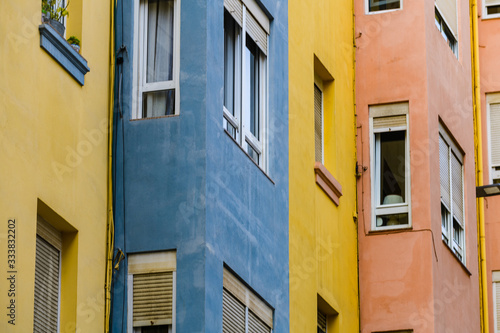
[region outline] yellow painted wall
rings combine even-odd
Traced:
[[[3,1],[3,17],[0,21],[0,136],[0,309],[0,332],[13,332],[24,333],[33,331],[35,246],[37,214],[41,215],[50,223],[63,232],[60,332],[85,332],[102,332],[104,328],[104,294],[107,196],[107,146],[109,75],[110,1],[90,1],[72,0],[66,36],[75,35],[82,41],[81,55],[87,60],[91,71],[85,75],[85,86],[81,86],[54,60],[40,47],[41,1],[37,0]],[[9,217],[16,220],[16,269],[15,297],[8,297],[7,264],[7,238]],[[8,323],[7,308],[11,299],[16,300],[15,326]]]
[[[359,332],[357,253],[357,227],[353,216],[356,210],[355,150],[355,116],[353,92],[354,85],[353,54],[353,18],[351,1],[334,1],[325,0],[309,1],[289,0],[289,85],[290,107],[289,132],[290,154],[289,168],[290,178],[290,332],[316,332],[318,293],[339,315],[329,317],[328,332]],[[324,88],[325,167],[341,183],[343,194],[338,207],[330,200],[315,182],[314,163],[314,85],[315,73],[320,76],[327,77],[315,63],[315,55],[332,78]]]

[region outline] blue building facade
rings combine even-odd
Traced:
[[[287,1],[269,0],[222,0],[204,1],[182,0],[118,1],[116,9],[116,48],[117,57],[115,94],[114,157],[115,264],[119,262],[113,274],[111,332],[154,332],[145,326],[156,326],[158,332],[223,332],[223,302],[225,321],[224,332],[231,332],[225,295],[228,290],[245,309],[245,331],[252,332],[250,314],[271,313],[271,319],[259,318],[276,333],[289,331],[288,231],[288,60]],[[134,277],[149,275],[161,278],[164,271],[175,273],[164,277],[171,303],[165,305],[170,318],[150,316],[145,309],[141,314],[139,297],[144,297],[146,303],[154,303],[147,294],[141,296]]]

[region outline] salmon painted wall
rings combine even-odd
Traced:
[[[339,315],[330,314],[328,321],[328,332],[359,332],[356,223],[353,217],[356,210],[355,163],[355,129],[353,83],[353,29],[352,2],[344,1],[335,3],[325,0],[310,2],[294,0],[289,2],[289,100],[290,114],[289,118],[290,226],[290,332],[311,332],[316,330],[318,301],[319,294]],[[315,73],[323,83],[324,125],[324,166],[342,186],[343,195],[340,199],[340,203],[337,207],[316,183],[314,170],[315,160],[314,95]]]
[[[76,35],[82,42],[81,55],[87,60],[90,71],[85,76],[83,87],[40,46],[41,0],[3,2],[5,16],[0,22],[0,126],[0,247],[1,258],[0,301],[2,309],[0,332],[33,332],[35,258],[37,214],[63,232],[60,332],[102,332],[104,328],[104,295],[107,200],[108,114],[110,10],[111,2],[71,0],[66,36]],[[14,291],[9,297],[7,290],[12,289],[7,277],[7,248],[7,241],[8,219],[15,219],[15,272]],[[10,310],[6,307],[15,303],[15,318],[6,315]]]
[[[478,11],[480,18],[478,19],[479,37],[479,48],[480,70],[482,124],[483,156],[484,184],[491,184],[492,180],[490,177],[490,160],[489,156],[490,148],[488,132],[489,132],[487,94],[500,93],[500,68],[498,65],[498,56],[500,53],[500,18],[488,18],[483,11],[483,1],[478,2]],[[495,332],[494,323],[493,309],[492,271],[500,271],[500,197],[494,196],[485,199],[485,222],[486,244],[486,256],[489,304],[489,322],[490,332]]]
[[[458,60],[435,25],[434,1],[402,1],[402,9],[366,14],[364,1],[356,0],[356,84],[358,163],[367,169],[358,180],[359,226],[361,332],[413,329],[415,333],[424,332],[476,332],[479,328],[479,317],[475,207],[474,190],[474,169],[468,1],[459,1]],[[395,102],[409,102],[408,130],[410,150],[411,228],[397,231],[371,232],[371,199],[369,106]],[[466,268],[461,264],[441,238],[439,159],[439,122],[440,118],[465,153]]]

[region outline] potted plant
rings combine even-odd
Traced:
[[[64,36],[65,27],[63,23],[63,18],[69,15],[67,8],[69,4],[69,0],[64,7],[63,4],[64,4],[63,0],[42,0],[42,19],[44,23],[47,23],[53,27],[59,35]]]
[[[80,51],[80,40],[74,36],[70,36],[67,40],[67,41],[73,48],[74,49],[79,53]]]

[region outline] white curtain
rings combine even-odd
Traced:
[[[146,83],[169,81],[173,80],[173,46],[174,12],[174,4],[173,0],[149,0],[148,7],[147,46],[146,73]],[[163,90],[165,91],[149,92],[143,95],[144,108],[143,112],[145,117],[154,117],[174,114],[174,97],[175,95],[174,90]]]

